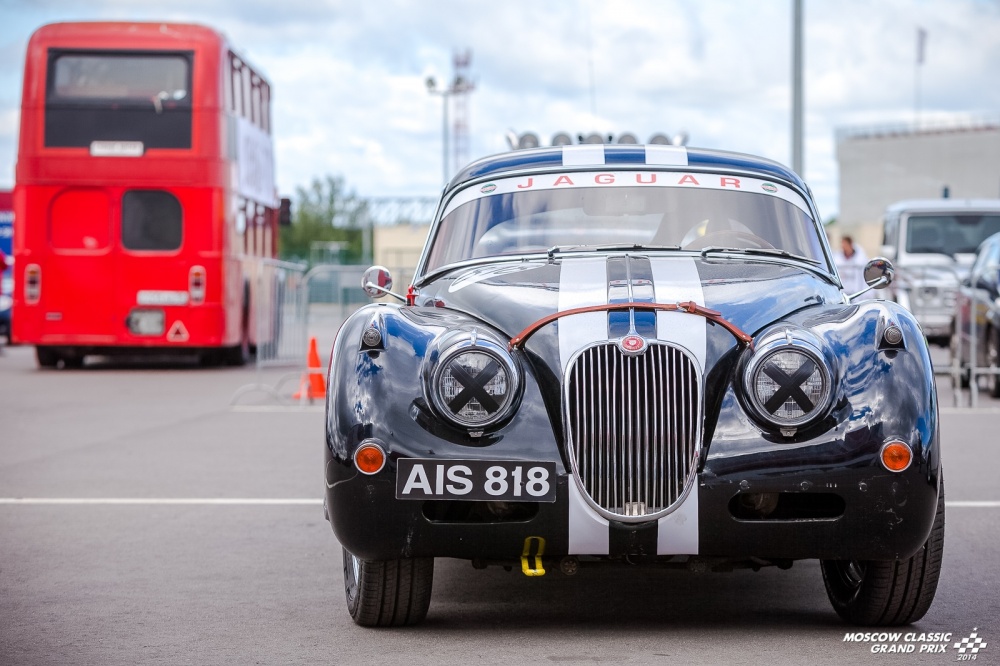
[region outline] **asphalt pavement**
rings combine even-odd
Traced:
[[[322,514],[323,413],[320,405],[287,404],[298,382],[284,370],[204,369],[193,364],[98,362],[79,370],[37,370],[30,347],[0,351],[0,664],[551,664],[737,664],[950,663],[964,656],[956,645],[979,645],[976,663],[1000,663],[1000,491],[996,482],[1000,459],[1000,409],[987,397],[977,410],[952,408],[946,379],[941,388],[943,446],[948,498],[945,557],[937,598],[926,617],[914,626],[866,637],[837,618],[827,601],[817,562],[799,562],[791,569],[699,574],[642,568],[584,568],[573,578],[554,573],[535,579],[494,567],[480,572],[461,560],[437,560],[432,605],[425,625],[407,629],[375,630],[354,626],[344,607],[340,548]]]

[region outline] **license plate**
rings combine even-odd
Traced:
[[[554,462],[517,461],[450,460],[400,458],[397,463],[396,498],[420,500],[430,499],[555,502],[556,471]]]
[[[136,308],[131,311],[128,316],[126,322],[127,327],[133,335],[142,336],[158,336],[163,335],[165,328],[165,314],[163,310],[153,309],[146,309]]]
[[[93,141],[90,146],[90,155],[97,157],[141,157],[144,152],[144,144],[140,141]]]

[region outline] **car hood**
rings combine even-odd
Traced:
[[[630,301],[664,303],[693,302],[718,312],[729,322],[751,335],[794,312],[813,305],[844,302],[841,290],[810,271],[790,263],[766,259],[694,258],[689,256],[655,257],[636,255],[595,257],[568,257],[549,261],[541,260],[499,263],[456,270],[421,288],[419,303],[457,310],[479,319],[511,337],[542,318],[572,308]],[[626,333],[620,322],[628,313],[608,313],[608,338],[617,338]]]

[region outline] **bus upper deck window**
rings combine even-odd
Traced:
[[[122,218],[121,235],[123,248],[130,250],[159,251],[176,250],[180,248],[182,237],[182,208],[178,199],[169,192],[154,190],[133,190],[125,193],[122,200]]]
[[[141,142],[145,148],[191,149],[194,102],[192,73],[195,60],[192,51],[162,52],[131,52],[123,50],[87,50],[54,48],[49,50],[44,117],[44,146],[49,147],[89,147],[95,141],[120,141]]]

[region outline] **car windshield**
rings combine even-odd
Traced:
[[[979,245],[988,237],[1000,231],[1000,213],[988,214],[953,214],[911,215],[907,224],[906,251],[912,253],[937,253],[952,256],[959,253],[975,253]]]
[[[661,172],[584,172],[534,175],[479,183],[457,193],[450,201],[430,247],[424,270],[425,274],[450,264],[475,258],[561,250],[635,247],[645,249],[675,249],[697,251],[711,249],[779,250],[827,266],[818,227],[810,217],[806,203],[796,192],[778,183],[752,178],[716,174]]]

